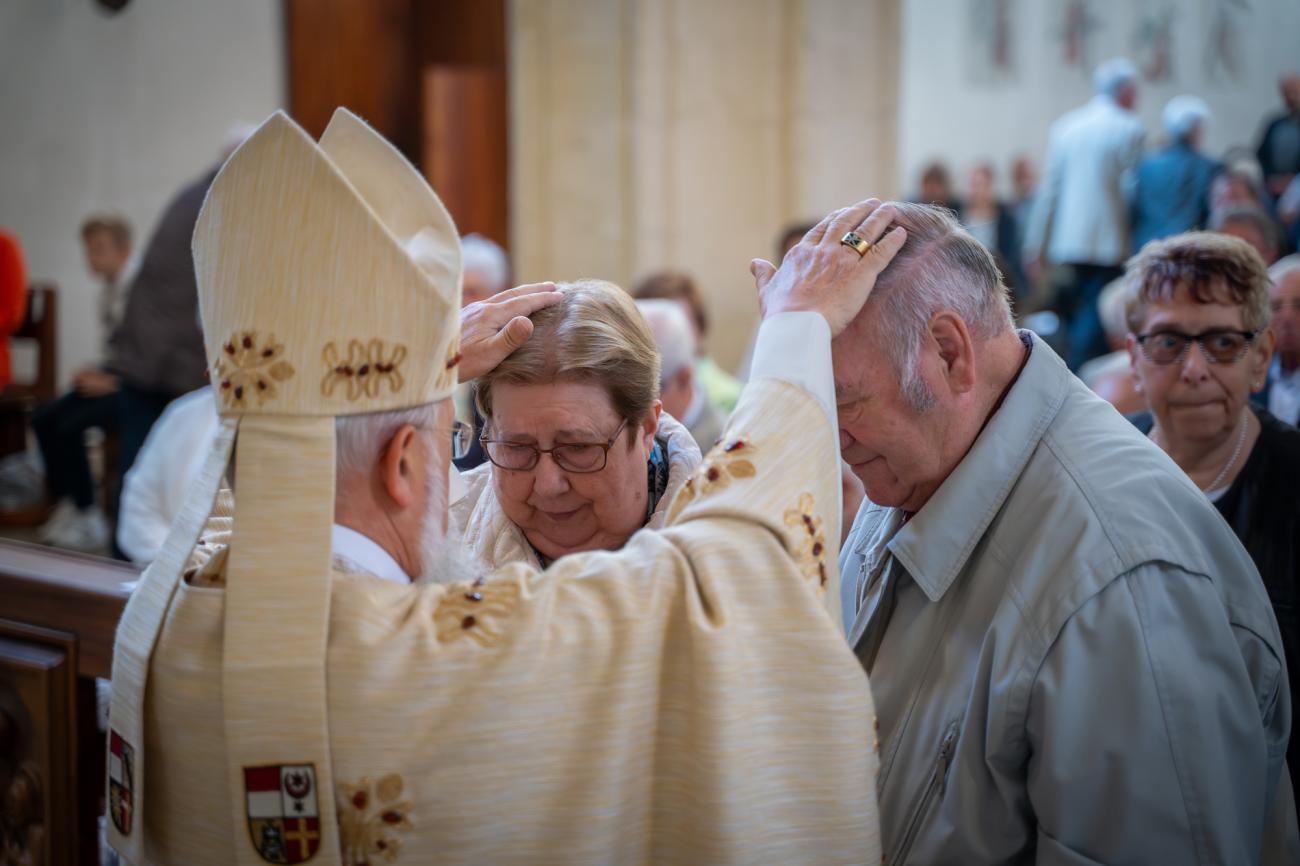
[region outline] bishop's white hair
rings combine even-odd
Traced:
[[[369,472],[381,457],[383,450],[397,430],[408,424],[420,430],[429,431],[434,427],[438,403],[430,403],[413,407],[358,415],[340,416],[336,419],[336,477],[341,478],[360,472]]]

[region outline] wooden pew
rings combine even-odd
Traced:
[[[114,632],[139,569],[115,561],[6,540],[0,542],[0,802],[7,804],[0,823],[0,845],[15,846],[30,858],[22,862],[55,866],[98,863],[98,817],[101,813],[104,782],[104,737],[97,725],[96,677],[110,676]]]

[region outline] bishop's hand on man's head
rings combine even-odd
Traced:
[[[807,311],[819,312],[827,320],[833,337],[839,335],[863,307],[879,275],[902,247],[907,233],[900,227],[889,228],[894,216],[893,207],[872,198],[829,214],[786,254],[779,269],[766,260],[753,259],[750,269],[756,280],[762,316],[766,318],[784,312]],[[867,243],[864,253],[843,240],[850,231]]]

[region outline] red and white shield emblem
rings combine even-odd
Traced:
[[[254,847],[265,861],[278,864],[301,864],[314,856],[320,846],[320,823],[318,810],[314,764],[295,765],[275,765],[244,768],[247,810],[251,840]]]
[[[110,737],[108,761],[109,796],[109,812],[115,827],[124,836],[129,835],[131,831],[134,806],[133,799],[133,780],[134,774],[133,761],[134,749],[116,731],[110,729]]]

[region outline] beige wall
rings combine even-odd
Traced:
[[[706,292],[715,323],[709,349],[725,367],[735,367],[744,354],[758,315],[747,263],[755,256],[771,257],[778,233],[789,222],[819,217],[836,206],[873,194],[895,194],[899,0],[516,0],[510,5],[513,258],[520,281],[600,277],[629,286],[653,268],[682,268],[696,275]]]
[[[85,270],[78,232],[82,220],[92,211],[111,210],[124,214],[134,226],[138,250],[147,239],[165,204],[181,187],[217,161],[225,135],[235,121],[259,122],[283,102],[283,53],[279,3],[262,0],[134,0],[120,15],[102,15],[91,0],[6,0],[0,3],[0,206],[0,223],[15,230],[23,242],[32,279],[55,281],[61,293],[59,372],[65,382],[80,365],[99,359],[102,338],[95,307],[99,289]],[[16,357],[16,368],[31,358]]]

